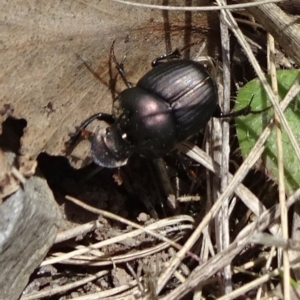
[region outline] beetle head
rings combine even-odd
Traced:
[[[110,168],[115,168],[120,167],[126,164],[129,157],[133,151],[131,144],[126,141],[120,128],[117,122],[111,126],[107,128],[99,130],[95,135],[92,141],[91,150],[93,159],[95,163],[103,167]]]
[[[176,126],[170,105],[154,94],[149,93],[146,89],[135,87],[136,88],[126,89],[120,93],[114,113],[115,123],[108,128],[99,130],[93,139],[91,149],[94,162],[102,167],[113,168],[120,167],[126,164],[129,157],[133,152],[149,158],[153,158],[160,157],[167,153],[174,147],[176,140],[175,136]]]

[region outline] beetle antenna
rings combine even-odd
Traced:
[[[112,59],[115,64],[118,71],[122,78],[122,79],[127,87],[130,88],[132,88],[132,84],[127,80],[127,77],[124,68],[124,62],[126,58],[126,54],[124,55],[122,60],[121,63],[118,62],[115,55],[114,50],[114,48],[115,40],[114,40],[111,46],[110,55]]]

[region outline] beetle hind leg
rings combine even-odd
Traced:
[[[213,115],[213,117],[218,118],[234,117],[245,116],[251,114],[258,114],[263,112],[271,108],[271,106],[269,106],[261,110],[252,110],[251,108],[251,104],[254,97],[254,95],[252,95],[251,99],[248,105],[241,109],[237,111],[236,111],[226,114],[223,113],[219,105],[217,105],[217,107]]]

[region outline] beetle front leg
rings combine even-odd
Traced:
[[[91,116],[85,120],[77,127],[75,132],[70,134],[70,138],[67,144],[68,147],[73,146],[75,145],[83,131],[89,124],[95,120],[104,121],[109,124],[113,124],[115,120],[114,121],[114,117],[110,114],[104,113],[98,113]]]

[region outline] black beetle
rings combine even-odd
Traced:
[[[169,58],[180,58],[180,51],[176,50],[170,54],[163,55],[152,62],[153,68],[142,77],[134,88],[127,80],[123,67],[123,61],[120,65],[115,58],[112,44],[111,55],[117,68],[128,88],[120,93],[116,102],[118,106],[113,115],[101,113],[95,114],[83,122],[77,129],[76,133],[72,135],[72,139],[78,137],[80,131],[95,119],[103,120],[112,125],[108,128],[100,130],[93,136],[91,150],[94,162],[102,167],[113,168],[125,165],[130,155],[136,153],[149,158],[156,158],[161,157],[173,149],[176,143],[185,140],[203,128],[212,116],[224,118],[218,105],[218,93],[216,83],[205,67],[201,63],[186,59],[180,59],[164,62],[159,61]],[[245,110],[250,111],[247,106],[240,114],[245,114]],[[237,115],[233,113],[225,116]]]

